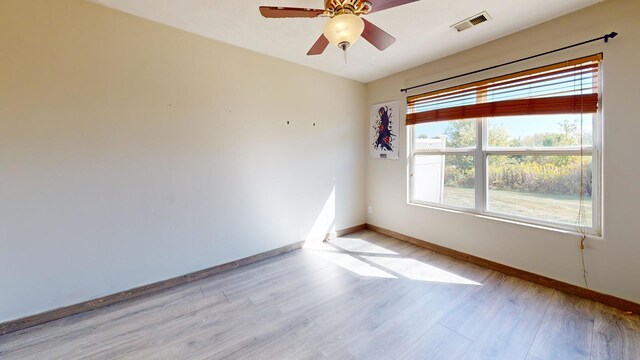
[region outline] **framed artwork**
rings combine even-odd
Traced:
[[[398,159],[399,155],[398,133],[399,123],[399,101],[392,101],[371,106],[370,119],[370,154],[371,158],[386,159]]]

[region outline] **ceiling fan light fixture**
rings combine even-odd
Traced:
[[[324,35],[331,44],[345,50],[356,42],[364,31],[364,21],[358,16],[351,14],[339,14],[329,19],[325,25],[323,33]]]

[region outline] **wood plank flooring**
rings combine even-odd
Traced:
[[[149,296],[66,318],[0,337],[0,359],[368,359],[428,359],[447,360],[470,359],[541,360],[640,360],[640,317],[584,299],[579,298],[432,252],[368,230],[364,230],[325,243],[311,245],[296,251]]]

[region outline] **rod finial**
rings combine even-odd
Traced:
[[[610,33],[605,35],[604,40],[606,44],[610,38],[614,38],[619,34],[616,32],[612,32]]]

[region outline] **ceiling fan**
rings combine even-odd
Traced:
[[[333,44],[344,51],[356,42],[360,36],[377,48],[382,51],[395,42],[395,38],[362,17],[364,15],[413,2],[419,0],[325,0],[325,9],[317,9],[271,6],[259,6],[260,12],[265,18],[305,18],[328,17],[323,33],[309,50],[306,55],[317,55],[322,54],[329,43]]]

